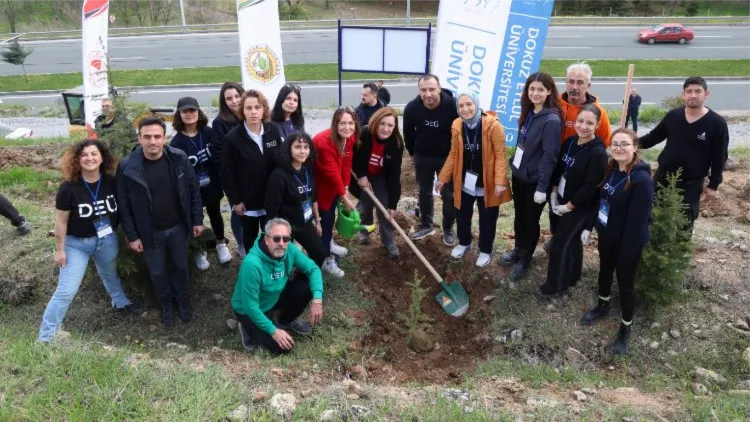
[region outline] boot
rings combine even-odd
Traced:
[[[168,327],[172,327],[175,322],[175,317],[173,308],[171,303],[163,306],[161,312],[161,321],[164,326]]]
[[[627,344],[630,336],[630,332],[631,328],[630,324],[627,325],[621,322],[619,330],[618,335],[612,346],[612,350],[613,354],[618,355],[623,355],[627,354],[628,344]]]
[[[188,300],[186,299],[178,302],[179,317],[184,323],[188,323],[192,320],[193,312],[192,308]]]
[[[515,248],[503,255],[500,259],[501,265],[508,266],[512,265],[521,261],[521,254],[519,249]]]
[[[512,272],[510,276],[511,281],[515,282],[519,280],[524,277],[524,276],[528,270],[530,264],[530,260],[522,259],[517,263]]]
[[[610,313],[610,304],[609,300],[604,300],[599,297],[596,307],[595,307],[589,311],[584,313],[581,319],[581,324],[585,326],[590,326],[594,325],[597,320],[607,317]]]

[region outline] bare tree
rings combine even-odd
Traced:
[[[149,8],[148,0],[135,0],[128,3],[132,6],[131,9],[138,22],[139,26],[146,26],[146,19],[148,18]]]
[[[10,32],[15,34],[17,31],[17,26],[19,15],[19,9],[20,2],[16,0],[0,0],[0,11],[5,17],[9,26]]]

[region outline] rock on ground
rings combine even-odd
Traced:
[[[703,384],[695,382],[691,384],[691,388],[694,394],[697,395],[704,395],[708,394],[708,390]]]
[[[271,399],[269,404],[272,410],[278,415],[284,418],[289,418],[292,414],[296,408],[296,399],[294,395],[288,393],[284,394],[280,394],[276,393]]]
[[[727,382],[727,379],[721,375],[713,371],[704,368],[698,367],[694,367],[694,381],[706,385],[711,385],[726,386]]]
[[[234,422],[242,422],[246,421],[248,417],[249,411],[246,405],[239,405],[236,409],[231,412],[227,417],[228,420]]]
[[[336,421],[340,419],[338,410],[334,410],[328,409],[321,413],[319,420],[321,422],[331,422]]]

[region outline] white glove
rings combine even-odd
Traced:
[[[563,216],[565,214],[569,213],[571,210],[568,209],[566,205],[557,205],[557,206],[553,208],[553,213],[559,216]]]
[[[581,234],[581,240],[584,246],[586,246],[590,244],[590,241],[591,231],[587,230],[583,230]]]
[[[534,202],[538,204],[544,204],[546,200],[546,193],[542,192],[536,191],[534,195]]]

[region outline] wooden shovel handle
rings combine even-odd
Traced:
[[[444,280],[431,265],[404,231],[393,218],[391,218],[387,210],[368,187],[363,189],[363,191],[372,199],[375,204],[385,216],[388,221],[392,224],[417,256],[430,272],[435,279],[441,284]],[[357,179],[356,174],[352,170],[352,175]]]
[[[625,128],[625,124],[630,95],[630,93],[634,71],[634,64],[629,64],[624,97],[621,113],[619,127],[621,129]]]

